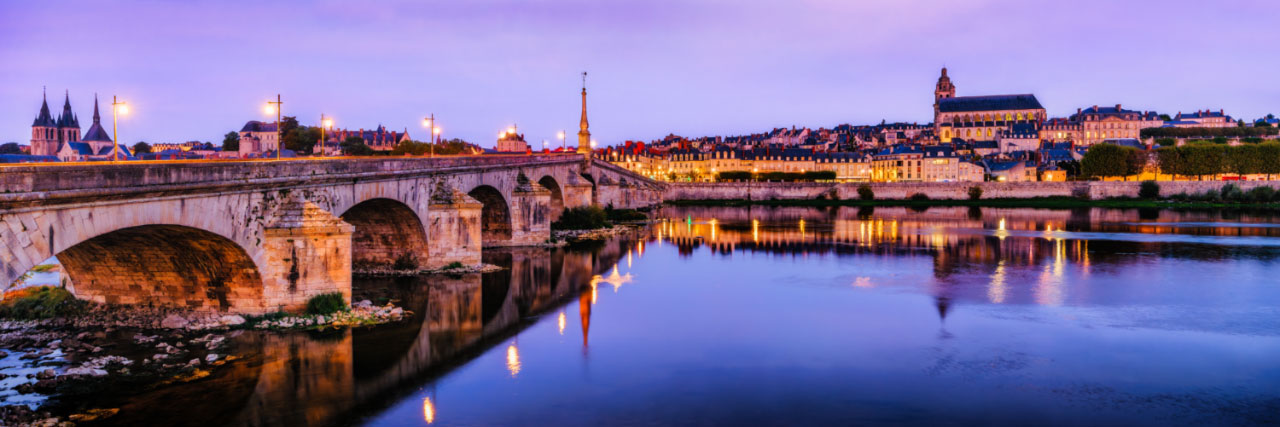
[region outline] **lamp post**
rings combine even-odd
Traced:
[[[321,117],[321,128],[322,132],[321,145],[321,154],[322,158],[325,154],[326,142],[326,130],[332,126],[332,118],[326,118],[322,112]]]
[[[434,147],[435,143],[434,139],[434,135],[438,133],[438,129],[435,125],[434,113],[431,113],[428,117],[424,118],[424,125],[427,129],[429,138],[428,141],[430,145],[430,156],[434,158]]]
[[[268,114],[272,112],[273,108],[277,116],[275,124],[277,136],[277,160],[282,159],[282,135],[280,127],[281,117],[281,110],[282,102],[280,94],[277,94],[277,101],[267,101],[268,105],[266,109]]]
[[[566,150],[566,132],[563,130],[561,130],[558,135],[559,139],[563,140],[562,141],[562,151]]]
[[[119,143],[117,131],[118,129],[118,120],[117,116],[120,114],[127,114],[128,110],[126,102],[118,101],[116,96],[113,95],[112,105],[113,127],[113,141],[112,160],[113,162],[118,160],[118,147]]]

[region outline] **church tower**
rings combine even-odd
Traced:
[[[585,86],[585,81],[587,73],[583,71],[583,86],[581,94],[582,98],[582,107],[580,123],[580,130],[578,133],[578,153],[589,153],[593,150],[590,144],[590,135],[587,114],[586,100],[587,94]]]
[[[101,124],[97,96],[95,93],[94,105],[93,122],[90,128],[86,131],[81,140],[89,144],[94,153],[98,153],[107,147],[112,147],[114,144],[109,134],[107,134]]]
[[[69,90],[65,97],[63,111],[57,120],[58,134],[60,145],[62,143],[79,141],[80,133],[80,127],[77,118],[72,111],[69,101]]]
[[[36,155],[55,155],[60,146],[58,138],[58,133],[57,124],[52,117],[47,102],[47,95],[46,93],[38,116],[34,121],[32,127],[32,137],[30,142],[31,154]]]
[[[938,80],[935,89],[935,102],[934,106],[935,112],[935,123],[938,116],[939,110],[939,104],[942,99],[951,98],[955,98],[955,86],[951,81],[947,74],[947,70],[944,66],[941,70],[941,75]]]

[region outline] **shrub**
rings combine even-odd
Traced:
[[[446,270],[452,270],[465,268],[465,265],[460,262],[456,261],[446,265],[441,269]]]
[[[980,200],[983,194],[983,189],[978,186],[973,186],[968,189],[968,198],[971,200]]]
[[[416,257],[411,252],[405,252],[398,257],[393,263],[392,269],[397,270],[418,270],[418,262]]]
[[[1220,195],[1217,189],[1210,189],[1199,195],[1198,199],[1202,201],[1214,202],[1221,201]]]
[[[1229,183],[1224,185],[1220,191],[1220,196],[1224,201],[1233,202],[1241,202],[1245,201],[1245,195],[1239,186]]]
[[[875,196],[873,191],[871,187],[866,184],[862,184],[857,188],[857,192],[860,199],[864,201],[869,201],[874,200]]]
[[[70,292],[63,288],[47,286],[34,286],[6,293],[4,300],[0,304],[0,317],[23,320],[54,318],[81,313],[88,304],[84,301],[76,299]]]
[[[565,210],[559,219],[552,224],[552,228],[558,230],[585,230],[606,228],[611,226],[606,213],[604,209],[596,206],[573,207]]]
[[[1159,184],[1154,181],[1148,180],[1141,183],[1138,194],[1139,198],[1146,199],[1157,199],[1160,195],[1160,189]]]
[[[1275,189],[1265,186],[1260,186],[1249,190],[1246,194],[1247,199],[1251,202],[1256,203],[1269,203],[1276,195]]]
[[[913,201],[927,201],[931,199],[926,195],[927,194],[922,193],[914,193],[909,196],[909,199]]]
[[[342,294],[337,292],[316,295],[307,300],[306,313],[316,315],[326,315],[341,311],[345,311],[349,308]]]
[[[605,209],[607,221],[640,221],[647,220],[648,216],[644,213],[634,209],[614,209],[610,207]]]

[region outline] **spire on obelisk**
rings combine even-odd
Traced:
[[[580,123],[580,130],[578,133],[578,153],[590,153],[592,149],[590,145],[590,138],[589,125],[587,115],[586,99],[587,95],[585,84],[587,74],[585,71],[582,73],[583,85],[581,94],[582,98],[582,107]]]

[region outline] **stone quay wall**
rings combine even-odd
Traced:
[[[1140,185],[1139,181],[1082,181],[1078,182],[1039,182],[879,183],[868,183],[878,200],[906,199],[917,193],[926,195],[931,199],[968,199],[969,187],[983,188],[983,198],[1087,197],[1091,199],[1101,199],[1121,197],[1137,197]],[[667,185],[663,195],[665,201],[696,200],[755,200],[858,199],[857,188],[865,183],[763,182],[745,183],[673,183]],[[1220,188],[1228,183],[1233,183],[1246,191],[1257,186],[1269,186],[1280,190],[1280,181],[1159,181],[1162,196],[1167,196],[1181,193],[1194,194]]]

